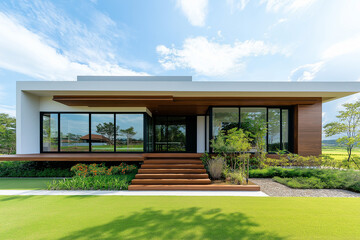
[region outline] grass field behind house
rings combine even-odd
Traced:
[[[326,146],[325,146],[322,146],[322,154],[324,154],[328,155],[332,157],[336,160],[341,161],[346,159],[347,157],[347,152],[345,148],[345,147]],[[352,154],[360,156],[360,148],[355,148],[352,153]]]
[[[360,239],[360,200],[356,198],[306,198],[230,197],[202,197],[138,196],[0,196],[0,239],[69,239],[73,240],[80,239],[195,239],[303,239]]]

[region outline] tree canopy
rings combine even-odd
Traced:
[[[0,113],[0,153],[5,154],[15,154],[16,152],[16,119],[4,113]]]

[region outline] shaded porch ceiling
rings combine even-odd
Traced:
[[[53,100],[68,106],[106,107],[146,107],[153,113],[161,115],[169,114],[170,115],[201,115],[205,114],[209,106],[288,106],[300,104],[313,104],[322,101],[322,98],[318,97],[266,97],[175,97],[171,95],[163,95],[143,96],[135,95],[131,96],[127,95],[54,95]]]

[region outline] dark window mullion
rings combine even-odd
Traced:
[[[91,135],[92,134],[91,129],[91,113],[89,113],[89,152],[92,152],[92,149],[90,148],[92,148]]]
[[[117,135],[116,128],[117,130],[116,121],[116,113],[114,113],[114,152],[116,152],[116,133]]]
[[[60,148],[61,141],[60,126],[61,122],[60,124],[60,113],[58,113],[58,152],[60,152],[61,146]]]

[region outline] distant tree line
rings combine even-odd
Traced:
[[[0,154],[15,154],[16,152],[16,119],[4,113],[0,113]]]

